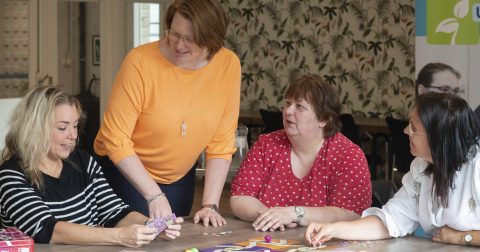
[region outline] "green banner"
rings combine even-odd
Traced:
[[[480,23],[478,22],[480,13],[480,9],[479,0],[427,0],[427,43],[432,44],[459,45],[471,45],[478,44],[480,31]]]

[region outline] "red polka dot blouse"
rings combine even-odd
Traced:
[[[293,174],[290,157],[291,145],[283,129],[269,134],[261,135],[248,153],[239,170],[232,184],[231,196],[243,195],[255,197],[268,207],[281,206],[302,206],[313,207],[334,206],[349,210],[359,214],[371,205],[371,188],[370,175],[366,159],[362,150],[339,132],[325,140],[309,173],[304,177],[300,179]]]

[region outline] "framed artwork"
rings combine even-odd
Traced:
[[[100,36],[98,35],[93,35],[92,38],[92,64],[96,66],[100,65]]]

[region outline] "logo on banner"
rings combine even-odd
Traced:
[[[427,43],[432,44],[459,45],[469,45],[478,44],[480,33],[480,5],[479,0],[444,0],[440,1],[436,0],[427,0]]]

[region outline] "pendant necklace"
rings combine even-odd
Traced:
[[[181,137],[185,137],[187,133],[188,123],[187,125],[186,117],[190,114],[191,106],[195,96],[198,92],[200,86],[201,85],[197,83],[195,88],[190,96],[190,98],[188,102],[188,107],[187,105],[186,111],[184,110],[182,97],[181,86],[180,88],[181,83],[179,77],[179,66],[175,65],[175,70],[177,82],[177,86],[179,95],[180,108],[181,110],[180,114],[180,118],[181,124],[180,125]]]
[[[181,67],[176,64],[178,63],[174,62],[174,70],[176,77],[177,81],[177,85],[179,97],[180,107],[180,119],[181,123],[180,125],[181,137],[185,137],[187,133],[187,123],[186,118],[190,113],[192,102],[199,89],[200,85],[200,83],[196,83],[197,86],[195,88],[192,93],[188,103],[187,111],[184,112],[183,104],[182,95],[180,84],[181,84],[179,77],[179,73],[178,73]],[[193,69],[189,70],[195,71],[207,65],[210,62],[207,60],[200,60]],[[207,53],[207,50],[205,49],[204,53]],[[160,41],[159,43],[159,48],[160,46]],[[183,121],[182,119],[183,116]]]

